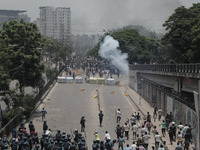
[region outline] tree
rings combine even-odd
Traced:
[[[12,21],[4,23],[3,26],[2,30],[0,32],[0,37],[1,41],[5,46],[1,49],[1,53],[4,53],[4,55],[9,63],[6,65],[6,69],[8,72],[12,80],[17,80],[19,84],[20,92],[23,93],[24,91],[24,87],[29,86],[33,87],[34,88],[39,86],[38,83],[40,83],[42,79],[43,81],[42,74],[44,71],[44,66],[42,63],[42,56],[41,49],[43,45],[41,35],[36,25],[32,23],[25,23],[22,19],[20,22],[16,21]]]
[[[177,8],[175,11],[168,19],[163,25],[166,29],[168,31],[164,36],[162,40],[166,43],[172,44],[176,49],[177,50],[173,52],[177,57],[177,62],[188,63],[195,62],[199,62],[199,58],[200,54],[199,50],[200,34],[199,26],[200,22],[199,20],[200,16],[199,11],[200,13],[200,3],[196,4],[193,4],[193,6],[189,8],[181,7]]]
[[[164,52],[164,48],[162,44],[159,39],[155,39],[144,37],[146,36],[141,36],[136,29],[130,29],[125,28],[119,30],[107,33],[106,33],[105,37],[108,33],[110,35],[119,42],[119,49],[121,49],[123,53],[128,53],[128,59],[129,63],[137,62],[142,63],[162,62],[166,56],[158,54],[165,54]],[[103,40],[103,37],[100,42],[94,48],[88,52],[88,55],[92,55],[96,57],[98,57],[98,52],[100,45],[100,44]]]
[[[51,64],[55,64],[55,68],[57,71],[58,65],[58,64],[63,62],[65,61],[67,56],[69,56],[70,52],[70,51],[69,47],[65,46],[63,46],[63,45],[60,41],[49,38],[46,38],[45,41],[45,45],[43,51],[47,56]]]

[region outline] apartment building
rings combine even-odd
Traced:
[[[69,42],[71,37],[71,12],[70,8],[64,7],[58,7],[56,8],[48,6],[46,7],[39,7],[40,11],[40,17],[41,18],[37,19],[37,24],[40,31],[43,35],[50,37],[54,39],[60,40],[66,43],[67,42]]]

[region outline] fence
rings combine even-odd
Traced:
[[[138,70],[155,71],[169,72],[186,73],[200,73],[200,64],[198,63],[194,63],[196,64],[158,64],[152,65],[154,64],[150,65],[152,64],[145,65],[141,64],[137,65],[130,65],[130,70]]]
[[[31,116],[33,112],[37,109],[38,105],[36,105],[40,101],[43,96],[49,89],[49,88],[54,82],[56,80],[58,75],[64,70],[64,66],[62,66],[59,70],[57,74],[48,81],[43,88],[35,97],[33,100],[34,102],[35,108],[31,111],[30,116]],[[0,131],[0,136],[3,136],[4,134],[9,135],[11,133],[12,129],[18,126],[22,121],[21,116],[17,115],[15,115]]]

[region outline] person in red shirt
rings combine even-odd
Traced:
[[[26,135],[27,131],[25,126],[23,130],[24,135]]]

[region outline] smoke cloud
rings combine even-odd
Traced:
[[[100,56],[105,59],[109,61],[111,65],[115,66],[120,72],[120,74],[126,75],[128,78],[129,74],[129,68],[127,58],[128,58],[128,54],[126,53],[122,53],[120,49],[118,49],[119,45],[119,42],[112,37],[108,35],[104,38],[104,40],[102,44],[101,42],[99,53]]]

